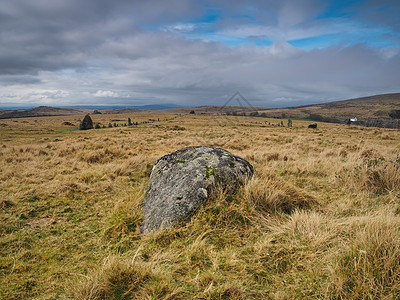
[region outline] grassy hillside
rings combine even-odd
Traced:
[[[369,118],[390,119],[389,114],[392,110],[400,110],[400,93],[396,93],[394,94],[386,94],[360,98],[312,105],[283,108],[260,110],[261,114],[263,112],[270,116],[276,116],[280,117],[283,113],[286,117],[305,118],[312,114],[330,118],[334,118],[343,121],[350,118],[356,117],[361,120],[364,120]]]
[[[64,108],[58,108],[46,106],[42,106],[34,108],[28,109],[4,110],[0,110],[0,119],[19,118],[31,117],[52,116],[75,115],[89,113],[93,112],[93,110],[84,109]]]
[[[245,117],[140,113],[135,115],[93,115],[93,120],[107,125],[114,118],[125,124],[128,117],[137,122],[153,120],[163,127],[152,127],[145,123],[136,127],[124,127],[82,131],[63,124],[68,122],[78,125],[82,116],[50,117],[0,120],[0,299],[316,299],[399,299],[400,292],[400,131],[318,123],[318,130],[306,129],[307,123],[294,120],[292,128],[265,126],[266,119]],[[159,156],[192,145],[204,145],[223,148],[248,160],[256,168],[256,176],[233,196],[216,191],[207,205],[187,223],[170,230],[142,236],[138,230],[142,220],[141,205],[152,166]]]

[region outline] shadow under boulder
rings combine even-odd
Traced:
[[[166,155],[157,160],[152,171],[149,184],[147,188],[147,194],[143,205],[144,221],[141,229],[143,233],[150,233],[162,229],[167,229],[172,227],[181,221],[188,218],[196,212],[208,199],[211,190],[218,185],[222,186],[225,191],[233,192],[248,179],[252,177],[254,173],[254,169],[252,165],[242,158],[222,149],[202,146],[196,147],[188,147]]]

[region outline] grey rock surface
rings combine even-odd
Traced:
[[[167,229],[188,218],[194,214],[207,200],[210,192],[218,183],[226,190],[232,192],[247,179],[251,177],[254,173],[254,168],[249,162],[222,149],[202,146],[196,147],[188,147],[166,155],[157,160],[152,171],[149,184],[147,188],[147,194],[143,205],[144,221],[141,229],[143,233],[150,233],[162,229]]]
[[[93,129],[93,122],[90,116],[89,115],[85,115],[85,116],[81,122],[80,121],[80,125],[79,129],[81,130],[84,130]]]

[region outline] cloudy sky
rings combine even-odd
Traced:
[[[26,106],[121,105],[128,106],[170,103],[187,106],[222,105],[235,91],[240,91],[254,106],[283,106],[325,102],[383,93],[400,92],[400,0],[270,0],[248,1],[226,0],[112,0],[1,0],[0,5],[0,106]]]

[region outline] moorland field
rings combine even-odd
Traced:
[[[130,117],[139,126],[110,128],[82,131],[76,130],[83,116],[36,117],[0,120],[0,299],[342,299],[400,299],[400,130],[318,123],[318,129],[308,129],[306,121],[293,121],[293,127],[279,127],[267,124],[279,122],[274,119],[146,112],[126,115],[92,115],[93,121],[106,125],[110,122],[123,123]],[[202,145],[223,148],[246,159],[255,167],[256,175],[232,196],[216,190],[207,204],[186,223],[169,230],[147,235],[139,234],[142,218],[141,207],[152,166],[159,157],[184,147]],[[149,127],[155,123],[162,126]]]

